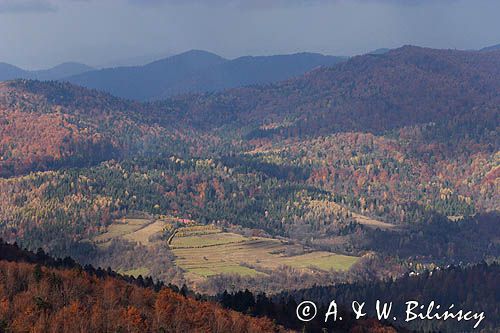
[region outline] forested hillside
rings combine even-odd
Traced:
[[[252,133],[254,138],[279,134],[286,137],[306,135],[318,136],[334,132],[367,131],[377,133],[405,126],[434,122],[438,128],[450,126],[451,134],[460,135],[467,133],[476,140],[494,130],[498,119],[498,101],[500,57],[498,52],[473,52],[429,49],[410,46],[406,46],[381,55],[366,55],[355,57],[344,63],[330,68],[322,68],[295,79],[272,85],[235,89],[220,93],[196,96],[187,99],[181,96],[173,100],[179,104],[177,116],[188,122],[202,127],[229,126],[233,124],[262,126],[261,131]]]
[[[197,147],[196,140],[204,141],[203,149],[210,150],[210,140],[202,135],[197,136],[189,135],[189,128],[184,131],[178,130],[164,118],[168,110],[150,107],[146,104],[125,101],[105,94],[64,83],[31,81],[22,80],[0,83],[0,128],[2,134],[0,138],[0,176],[5,177],[21,174],[34,170],[56,169],[63,166],[89,166],[105,160],[127,157],[151,153],[176,153],[181,154]]]
[[[305,73],[320,66],[332,66],[345,60],[348,58],[309,53],[301,53],[288,55],[245,57],[228,60],[209,52],[196,50],[186,52],[141,66],[106,68],[64,78],[64,80],[84,87],[96,89],[124,98],[142,101],[160,100],[175,95],[186,93],[212,92],[255,84],[266,84],[288,79]]]
[[[499,149],[500,53],[427,49],[408,46],[381,54],[360,56],[331,68],[322,68],[282,83],[227,90],[219,93],[181,96],[155,103],[132,102],[66,83],[27,81],[0,83],[0,236],[10,241],[17,241],[32,249],[41,247],[60,257],[70,254],[82,262],[111,265],[125,271],[147,271],[154,276],[183,282],[189,272],[182,269],[168,239],[184,222],[209,227],[232,239],[258,240],[259,236],[284,245],[276,255],[287,260],[319,251],[360,259],[356,265],[346,265],[344,272],[332,271],[332,262],[295,270],[289,267],[237,266],[251,276],[209,276],[196,287],[212,293],[229,284],[275,290],[307,281],[337,281],[342,278],[356,281],[370,278],[393,277],[411,269],[410,262],[418,264],[420,270],[449,263],[472,262],[499,257],[500,161]],[[150,226],[138,239],[125,234],[140,231],[135,227]],[[298,274],[304,279],[290,279]]]
[[[5,332],[24,332],[28,331],[51,332],[184,332],[188,331],[211,332],[275,332],[286,331],[265,318],[253,318],[234,311],[226,310],[214,303],[197,301],[160,285],[155,291],[152,285],[148,288],[142,279],[129,283],[112,271],[95,270],[91,267],[81,267],[68,259],[63,262],[54,261],[41,254],[34,255],[2,242],[0,256],[0,331]],[[46,262],[59,267],[45,267]]]

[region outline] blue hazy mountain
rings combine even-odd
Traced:
[[[215,54],[205,51],[193,50],[141,66],[120,67],[97,70],[64,79],[75,84],[104,91],[120,97],[137,100],[154,100],[163,99],[173,95],[191,92],[198,92],[219,91],[224,89],[256,84],[262,84],[285,80],[304,73],[320,66],[331,66],[345,60],[347,58],[310,53],[301,53],[289,55],[263,56],[246,56],[231,60],[225,59]]]
[[[67,81],[86,87],[108,92],[116,96],[130,99],[143,100],[153,99],[162,94],[164,90],[176,84],[187,77],[193,75],[203,69],[221,64],[227,61],[227,60],[215,54],[203,51],[194,50],[153,62],[143,66],[135,66],[108,68],[89,72],[79,75],[66,78]]]
[[[495,44],[497,45],[494,45],[482,48],[480,51],[493,51],[500,50],[500,44]]]
[[[34,71],[27,70],[5,63],[0,63],[0,81],[19,79],[55,80],[57,80],[69,76],[76,75],[95,69],[91,67],[83,64],[72,62],[68,62],[56,66],[52,68],[43,70],[32,70]]]

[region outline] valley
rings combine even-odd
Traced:
[[[136,213],[136,216],[131,216],[116,220],[111,223],[105,232],[82,242],[89,242],[104,250],[111,245],[113,241],[125,241],[142,246],[149,247],[160,246],[170,249],[174,257],[174,264],[182,270],[191,287],[196,289],[196,284],[211,276],[222,274],[235,274],[245,276],[268,275],[285,266],[313,273],[319,271],[346,271],[360,258],[321,251],[317,251],[294,243],[289,240],[255,236],[248,236],[226,231],[213,225],[200,225],[190,220],[167,217],[154,218],[143,213]],[[136,276],[141,275],[145,276],[152,270],[149,266],[150,258],[143,258],[145,261],[134,263],[138,266],[121,271],[121,273]]]
[[[0,333],[500,333],[500,19],[500,1],[490,0],[184,0],[0,0]]]
[[[160,280],[184,292],[216,298],[228,291],[245,300],[244,292],[275,297],[288,291],[347,284],[364,286],[377,281],[395,281],[406,276],[423,276],[456,264],[460,269],[483,262],[494,266],[500,256],[499,232],[500,185],[500,52],[441,50],[406,46],[380,54],[363,55],[283,81],[212,92],[173,96],[161,101],[143,102],[122,99],[98,90],[91,90],[64,82],[19,80],[0,82],[0,238],[33,251],[41,250],[60,258],[70,257],[85,266],[100,267],[142,281]],[[233,306],[242,311],[238,300]]]

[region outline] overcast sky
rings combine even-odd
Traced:
[[[310,51],[336,55],[358,54],[382,47],[396,47],[406,44],[443,48],[472,49],[500,43],[500,0],[494,0],[0,0],[0,62],[6,62],[30,69],[47,67],[66,61],[77,61],[96,66],[134,60],[138,61],[193,49],[208,50],[230,58],[248,54],[259,55]]]

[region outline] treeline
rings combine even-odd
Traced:
[[[0,260],[11,262],[21,262],[31,264],[35,264],[38,271],[41,266],[62,270],[63,269],[68,269],[82,271],[91,276],[101,279],[112,278],[136,285],[143,288],[147,288],[158,291],[165,287],[164,282],[159,280],[155,281],[150,277],[144,277],[140,276],[136,277],[132,276],[118,274],[109,267],[106,270],[100,267],[96,268],[92,265],[88,264],[83,266],[70,257],[59,258],[55,258],[45,253],[43,249],[39,248],[36,252],[29,251],[21,248],[16,243],[12,244],[6,242],[0,238]],[[175,285],[168,285],[168,287],[175,291],[180,291]]]

